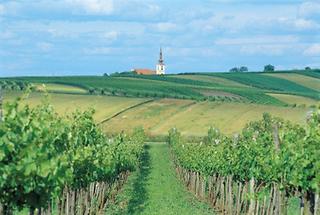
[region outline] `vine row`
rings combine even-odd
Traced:
[[[300,208],[301,214],[319,214],[320,172],[320,111],[316,110],[308,119],[305,127],[293,124],[265,113],[262,120],[250,123],[242,130],[241,134],[231,138],[221,134],[217,129],[209,128],[208,136],[198,143],[190,143],[184,140],[177,129],[170,129],[168,141],[171,147],[175,160],[177,173],[185,184],[200,198],[208,200],[212,205],[221,212],[228,214],[288,214],[290,209],[288,205],[292,198],[300,199]]]

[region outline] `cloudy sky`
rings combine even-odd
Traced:
[[[271,63],[280,69],[302,68],[306,66],[320,67],[320,0],[311,1],[294,0],[111,0],[0,0],[0,76],[37,75],[69,75],[74,74],[83,75],[109,73],[128,70],[135,68],[154,68],[157,60],[159,47],[163,46],[165,59],[169,73],[188,72],[215,72],[228,70],[232,67],[245,65],[254,71],[262,69],[263,65]]]

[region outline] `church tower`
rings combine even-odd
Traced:
[[[165,73],[165,66],[163,58],[162,49],[161,47],[160,49],[160,55],[158,63],[156,66],[156,74],[159,75],[164,75]]]

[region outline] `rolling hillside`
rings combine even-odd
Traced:
[[[103,77],[95,76],[79,76],[57,77],[18,77],[4,80],[17,81],[25,81],[38,84],[43,83],[57,84],[56,89],[50,88],[51,91],[63,91],[63,89],[58,87],[62,85],[74,86],[86,90],[92,94],[102,94],[120,96],[151,98],[169,98],[199,100],[250,102],[251,103],[278,105],[283,106],[288,103],[270,94],[286,94],[307,97],[316,101],[320,101],[320,72],[316,70],[304,72],[299,71],[266,73],[204,73],[175,75],[155,76],[131,75],[129,74]]]

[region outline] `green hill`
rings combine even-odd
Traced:
[[[288,71],[268,73],[249,72],[243,73],[200,73],[158,76],[154,75],[149,76],[143,75],[123,74],[112,76],[76,76],[54,77],[19,77],[2,79],[1,81],[15,81],[19,82],[23,81],[36,84],[45,83],[56,84],[57,90],[49,89],[54,92],[64,92],[63,88],[59,90],[59,86],[63,85],[74,86],[85,90],[91,94],[96,94],[131,97],[154,98],[169,98],[198,100],[221,101],[232,101],[283,106],[287,103],[272,94],[285,94],[306,97],[318,101],[320,100],[320,88],[317,83],[320,83],[320,71],[315,70],[309,71]]]

